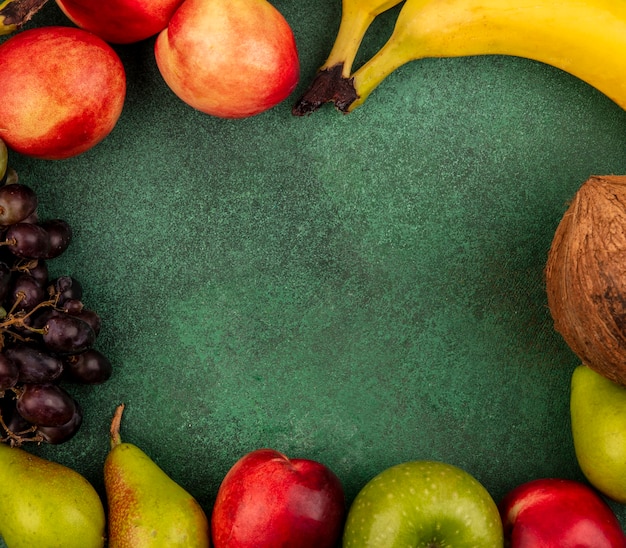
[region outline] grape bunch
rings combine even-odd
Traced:
[[[59,444],[72,438],[82,424],[83,411],[78,401],[63,387],[64,382],[96,385],[106,382],[112,374],[112,363],[93,346],[101,328],[101,316],[83,304],[83,290],[80,282],[71,276],[49,277],[48,262],[62,254],[71,242],[72,231],[68,223],[60,219],[40,220],[37,212],[38,198],[31,188],[18,182],[14,172],[7,169],[0,186],[0,441],[16,446],[28,441]]]

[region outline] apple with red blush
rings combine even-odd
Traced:
[[[157,65],[165,82],[181,100],[201,112],[223,118],[243,118],[259,114],[273,107],[288,97],[297,85],[300,69],[298,53],[292,29],[281,13],[266,0],[185,0],[172,17],[167,28],[158,35],[154,51]]]
[[[340,539],[346,510],[344,490],[338,477],[325,465],[313,460],[296,458],[292,459],[273,449],[259,449],[246,454],[233,465],[224,478],[218,490],[211,517],[211,534],[214,548],[333,548]]]
[[[626,548],[626,539],[619,521],[610,507],[596,491],[585,484],[572,480],[553,478],[533,480],[518,486],[505,495],[499,505],[507,545],[511,548]]]
[[[76,25],[97,35],[108,42],[118,44],[128,44],[141,41],[157,34],[166,27],[174,12],[183,0],[56,0],[58,6],[69,19]]]
[[[126,77],[122,61],[110,45],[92,33],[73,27],[49,26],[26,30],[16,34],[0,45],[0,129],[0,136],[10,149],[27,156],[45,159],[65,159],[85,152],[103,140],[114,128],[122,112],[126,91]]]

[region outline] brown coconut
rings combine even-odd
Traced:
[[[613,381],[626,385],[626,176],[593,176],[580,187],[557,228],[548,256],[545,273],[548,304],[556,329],[583,363]]]

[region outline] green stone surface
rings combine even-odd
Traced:
[[[291,116],[291,108],[329,52],[341,17],[339,0],[273,2],[292,26],[301,56],[301,82],[291,97],[270,111],[249,119],[223,120],[202,114],[181,102],[164,84],[153,57],[154,39],[117,48],[127,70],[128,96],[120,122],[106,140],[82,156],[62,161],[35,160],[13,154],[10,163],[40,197],[40,217],[62,217],[72,225],[76,237],[67,253],[49,264],[53,275],[71,274],[83,283],[86,304],[101,314],[104,327],[96,345],[115,365],[112,379],[101,387],[68,387],[85,408],[84,426],[71,442],[27,449],[80,470],[103,494],[102,464],[108,449],[108,427],[116,405],[126,403],[121,437],[139,446],[210,511],[220,481],[239,456],[259,447],[272,447],[292,456],[322,460],[342,479],[349,501],[380,470],[410,459],[439,459],[463,468],[482,482],[496,500],[520,483],[546,475],[584,480],[574,454],[569,421],[569,382],[578,360],[552,328],[542,273],[552,237],[570,198],[591,174],[626,174],[626,113],[592,87],[552,67],[524,59],[496,56],[416,61],[397,70],[355,112],[344,116],[328,105],[305,119]],[[357,65],[373,54],[390,33],[397,9],[379,16],[364,41]],[[70,23],[51,1],[28,27]],[[613,506],[624,524],[626,510]]]

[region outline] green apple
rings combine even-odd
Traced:
[[[343,548],[441,548],[445,547],[466,548],[502,548],[504,543],[502,522],[496,504],[486,489],[473,476],[461,469],[450,464],[434,461],[411,461],[388,468],[369,481],[357,495],[349,510],[344,530]]]
[[[606,378],[583,364],[574,369],[571,381],[570,408],[572,433],[575,451],[580,468],[590,483],[607,496],[621,503],[626,503],[626,387]]]

